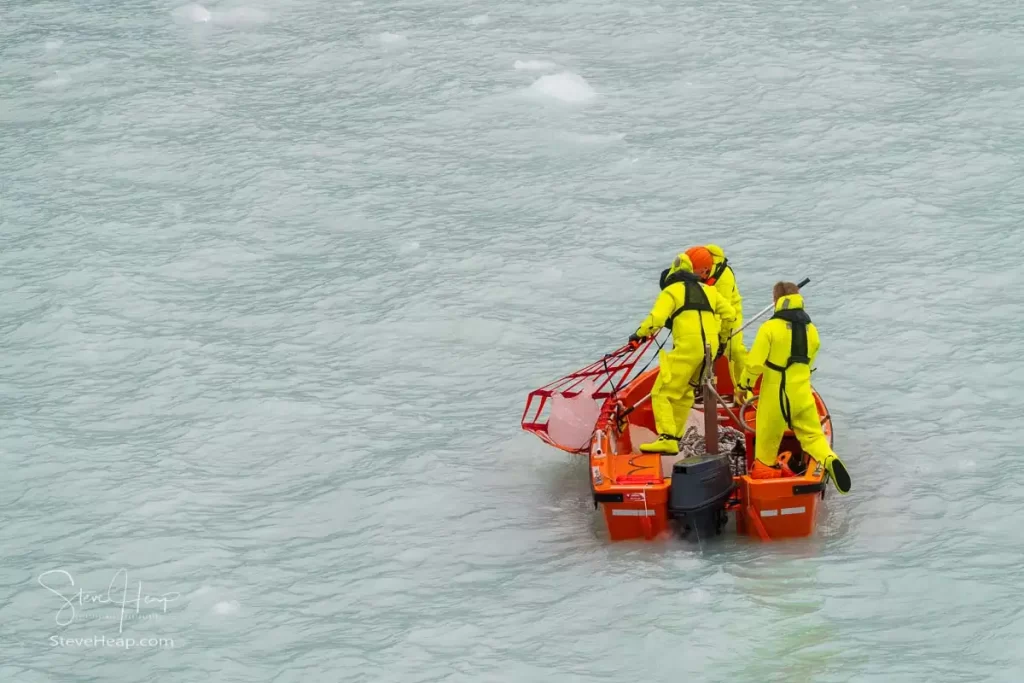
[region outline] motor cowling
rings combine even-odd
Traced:
[[[725,506],[734,488],[730,461],[727,455],[702,455],[695,457],[685,458],[675,463],[673,467],[668,509],[669,517],[675,521],[677,529],[685,538],[695,531],[697,540],[720,534],[728,520]]]

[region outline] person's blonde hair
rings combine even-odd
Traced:
[[[795,283],[789,282],[784,282],[780,281],[775,284],[773,288],[773,298],[776,302],[784,296],[799,293],[799,288]]]

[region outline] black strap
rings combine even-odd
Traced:
[[[719,279],[724,273],[725,269],[730,267],[727,259],[723,259],[723,261],[717,266],[708,279],[711,284],[717,283]]]
[[[684,284],[684,303],[667,318],[665,326],[671,330],[675,320],[680,313],[689,310],[714,312],[706,294],[703,289],[697,276],[691,273],[680,271],[668,278],[668,284],[680,283]],[[702,336],[704,336],[703,319],[700,315]]]
[[[780,319],[790,323],[792,331],[792,339],[790,353],[786,368],[796,363],[809,364],[807,333],[806,328],[811,322],[810,316],[802,309],[784,309],[775,312],[771,319]]]
[[[672,284],[681,283],[685,285],[689,291],[691,284],[700,286],[701,280],[695,273],[679,270],[669,275],[669,269],[665,269],[661,274],[659,284],[662,290]]]
[[[792,331],[790,354],[784,367],[767,360],[765,362],[765,366],[782,374],[780,385],[779,396],[781,411],[788,426],[793,429],[791,414],[791,406],[785,391],[786,383],[786,370],[796,363],[809,364],[807,333],[806,326],[812,322],[809,316],[803,309],[783,309],[775,312],[771,319],[780,319],[789,323]]]
[[[698,311],[702,343],[702,348],[707,345],[707,337],[703,322],[702,312],[715,313],[700,282],[699,277],[692,273],[684,271],[678,271],[665,279],[665,286],[678,282],[683,284],[685,289],[684,296],[684,303],[672,313],[666,321],[665,327],[671,330],[675,320],[680,313],[689,310]],[[701,362],[699,375],[703,377],[706,367],[706,359]],[[701,385],[690,382],[691,386],[696,387]]]

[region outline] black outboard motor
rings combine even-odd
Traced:
[[[674,520],[677,531],[685,538],[689,537],[691,532],[695,532],[697,540],[719,535],[728,521],[725,506],[734,488],[729,457],[725,455],[703,455],[698,457],[689,457],[676,462],[673,467],[668,513],[670,518]]]

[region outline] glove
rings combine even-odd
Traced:
[[[630,335],[630,348],[640,348],[640,343],[647,341],[647,337],[642,337],[635,332]]]

